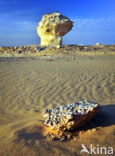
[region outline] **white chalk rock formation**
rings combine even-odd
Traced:
[[[59,48],[62,43],[62,36],[63,36],[72,29],[73,23],[70,19],[62,15],[58,12],[54,12],[56,13],[49,13],[44,15],[37,28],[37,32],[41,39],[41,46],[48,46],[55,47]]]
[[[98,113],[101,109],[99,105],[95,103],[91,102],[89,102],[85,100],[78,103],[74,103],[67,105],[62,105],[59,107],[55,107],[51,109],[46,109],[45,112],[44,116],[45,118],[44,125],[50,127],[51,129],[55,129],[59,131],[62,130],[71,130],[81,126],[88,121]]]
[[[102,44],[100,43],[96,43],[97,46],[100,46]]]

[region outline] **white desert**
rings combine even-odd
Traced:
[[[96,147],[95,151],[97,154],[101,151],[101,147],[105,147],[107,153],[112,152],[109,147],[113,148],[113,153],[115,149],[115,45],[106,45],[98,44],[90,46],[86,45],[83,46],[79,45],[62,45],[57,40],[53,43],[53,47],[49,46],[34,45],[19,47],[0,47],[0,120],[0,156],[46,156],[74,156],[81,155],[80,153],[84,145],[88,150],[91,146]],[[98,103],[102,110],[98,113],[96,118],[93,118],[87,122],[82,126],[72,130],[63,133],[67,136],[66,140],[62,135],[60,139],[48,137],[51,132],[50,128],[44,129],[44,110],[56,107],[59,108],[63,105],[70,104],[85,100],[94,102],[92,105],[92,110]],[[87,153],[82,153],[83,156],[87,155]],[[57,133],[54,129],[52,133]],[[60,45],[58,48],[54,46]],[[103,156],[105,151],[104,150],[102,154]],[[51,43],[49,40],[47,44]],[[59,38],[62,38],[60,34]],[[69,28],[66,32],[71,29]]]

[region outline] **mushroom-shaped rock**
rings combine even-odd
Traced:
[[[41,46],[47,46],[56,47],[60,47],[60,46],[62,43],[62,36],[63,36],[72,29],[73,23],[70,19],[62,15],[58,12],[54,12],[56,13],[49,13],[44,15],[37,28],[37,32],[41,39]]]

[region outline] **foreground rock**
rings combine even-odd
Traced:
[[[73,23],[73,22],[69,20],[70,19],[62,15],[58,12],[56,12],[54,13],[45,14],[42,18],[42,19],[39,24],[37,28],[37,32],[41,39],[41,46],[50,46],[59,48],[62,42],[62,36],[63,36],[72,29]]]
[[[45,126],[50,128],[52,130],[56,130],[58,132],[60,131],[71,130],[75,129],[81,126],[91,119],[93,117],[101,110],[99,105],[92,102],[84,101],[82,101],[78,103],[74,103],[67,105],[63,105],[59,107],[55,107],[51,109],[46,109],[44,115],[45,119],[44,124]]]

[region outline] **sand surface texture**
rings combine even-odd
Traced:
[[[74,156],[81,155],[80,152],[82,148],[81,145],[82,144],[89,148],[89,144],[97,145],[106,147],[111,146],[115,149],[115,83],[115,55],[107,56],[100,56],[96,55],[92,56],[82,56],[76,55],[74,59],[71,59],[71,57],[56,58],[54,57],[48,60],[45,58],[40,59],[36,58],[21,58],[0,59],[0,156],[46,156]],[[90,128],[84,131],[74,138],[64,142],[58,141],[52,141],[45,137],[42,133],[42,128],[43,112],[45,108],[50,108],[53,106],[59,106],[62,104],[67,104],[80,101],[84,99],[95,102],[101,105],[104,111],[102,116],[103,120],[102,124],[98,127],[96,131],[91,131]],[[83,152],[82,155],[86,155]]]

